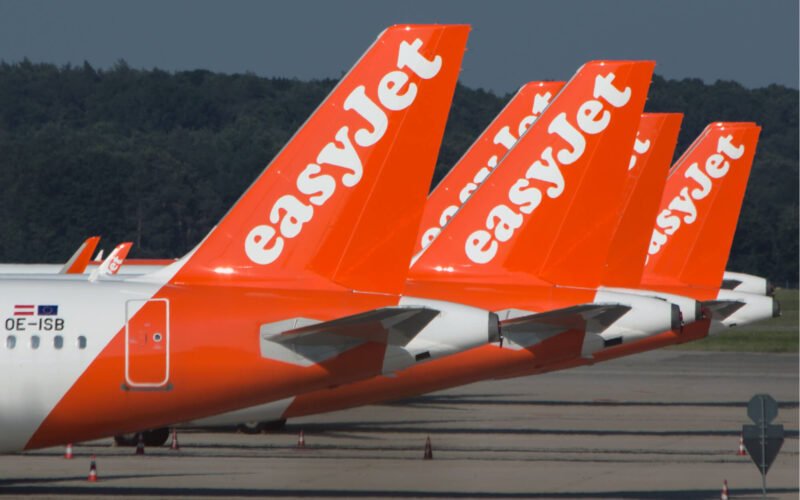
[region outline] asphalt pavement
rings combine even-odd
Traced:
[[[144,456],[135,456],[133,448],[113,447],[110,439],[75,445],[73,460],[64,459],[62,447],[0,456],[0,495],[46,498],[80,498],[98,496],[227,498],[248,497],[287,498],[570,498],[718,499],[726,479],[731,499],[761,498],[761,475],[748,456],[737,456],[741,425],[749,423],[746,402],[756,393],[769,393],[780,403],[776,423],[785,425],[786,440],[767,477],[768,498],[798,499],[798,355],[691,352],[662,350],[582,368],[526,378],[487,381],[408,400],[297,419],[289,422],[283,431],[252,435],[203,430],[181,431],[178,436],[180,450],[147,447]],[[96,455],[99,482],[86,482],[90,455]],[[431,437],[433,460],[423,460],[425,440]],[[306,446],[298,448],[298,433],[303,430]]]

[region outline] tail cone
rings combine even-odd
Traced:
[[[89,475],[87,481],[90,482],[97,482],[98,480],[96,466],[95,455],[92,455],[91,458],[90,470]]]
[[[175,451],[179,450],[179,444],[178,444],[176,428],[172,428],[172,438],[171,442],[170,449]]]
[[[431,443],[430,437],[428,436],[426,440],[424,455],[424,459],[429,460],[429,459],[433,459]]]

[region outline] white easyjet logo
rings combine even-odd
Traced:
[[[543,200],[542,189],[535,186],[530,186],[531,180],[540,181],[551,185],[546,188],[547,197],[554,199],[560,197],[566,185],[559,166],[573,164],[583,155],[586,145],[586,139],[582,133],[594,135],[604,131],[611,119],[611,114],[597,98],[601,98],[614,108],[623,107],[628,103],[632,92],[628,86],[622,92],[613,86],[615,75],[611,73],[605,76],[597,75],[592,96],[596,99],[587,100],[580,106],[575,117],[578,129],[570,123],[565,112],[560,113],[548,125],[548,133],[558,135],[568,144],[569,148],[560,149],[554,157],[553,147],[546,147],[540,154],[540,160],[534,161],[523,178],[517,179],[508,191],[508,200],[511,204],[499,204],[491,209],[485,221],[485,229],[476,230],[468,236],[465,242],[465,252],[470,261],[479,264],[489,263],[495,256],[501,243],[507,241],[512,237],[515,230],[521,226],[525,215],[532,213]]]
[[[406,68],[421,78],[426,80],[438,75],[442,65],[442,58],[437,54],[433,60],[425,59],[419,52],[423,42],[417,38],[413,43],[401,42],[399,46],[396,69],[385,74],[377,85],[378,104],[368,97],[364,85],[357,86],[347,97],[342,108],[346,111],[354,111],[366,121],[369,127],[359,129],[352,134],[347,126],[343,126],[336,132],[334,140],[326,144],[318,154],[314,163],[309,163],[296,179],[297,190],[305,196],[299,197],[289,193],[276,200],[269,213],[269,224],[263,224],[252,228],[246,237],[244,245],[246,254],[253,263],[264,265],[272,263],[280,256],[285,244],[285,238],[293,238],[299,235],[305,223],[309,222],[314,216],[314,207],[322,206],[335,192],[339,181],[344,187],[351,188],[358,184],[362,177],[363,167],[357,148],[365,148],[375,145],[385,134],[388,124],[387,111],[400,111],[412,104],[417,94],[417,85],[409,82],[409,75],[402,69]]]
[[[734,160],[739,159],[745,152],[745,145],[732,146],[733,135],[718,138],[717,152],[709,156],[705,162],[704,171],[700,169],[697,162],[693,163],[685,172],[684,177],[694,181],[700,186],[690,191],[688,186],[684,186],[678,195],[671,200],[667,208],[659,213],[656,220],[656,225],[659,229],[654,229],[648,251],[649,256],[657,254],[672,234],[676,232],[681,225],[681,218],[685,224],[693,224],[697,217],[697,209],[693,201],[704,199],[711,191],[713,186],[712,179],[720,179],[726,175],[730,166],[725,157]],[[679,217],[676,212],[682,213],[684,217]]]
[[[634,151],[631,156],[629,163],[628,170],[632,170],[636,164],[639,156],[644,154],[649,151],[651,145],[651,141],[647,138],[644,142],[639,139],[639,132],[637,132],[637,136],[634,143]]]
[[[116,274],[123,262],[123,260],[117,257],[113,257],[110,263],[109,264],[109,270],[112,274]]]
[[[520,122],[517,128],[518,138],[512,134],[508,125],[501,128],[493,139],[493,143],[506,148],[500,154],[504,153],[511,149],[518,139],[536,120],[549,103],[553,95],[549,92],[535,95],[532,107],[532,114],[525,116]],[[498,162],[499,154],[495,154],[490,157],[485,166],[480,169],[473,178],[472,182],[467,183],[459,193],[459,201],[462,205],[480,184],[486,179]],[[450,205],[443,210],[438,221],[439,225],[430,228],[423,234],[421,245],[423,249],[428,246],[458,209],[460,205]]]

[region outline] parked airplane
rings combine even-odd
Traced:
[[[484,275],[462,277],[450,261],[440,268],[449,278],[419,279],[415,286],[441,287],[441,295],[462,293],[461,301],[487,304],[510,321],[503,324],[503,342],[459,354],[399,373],[393,377],[380,377],[195,422],[200,425],[274,420],[354,406],[380,400],[393,399],[499,376],[505,373],[541,369],[542,362],[585,356],[591,359],[598,351],[679,326],[677,308],[662,300],[578,288],[580,276],[598,275],[604,264],[594,259],[597,264],[589,263],[570,286],[553,286],[528,274],[522,269],[495,269]],[[422,259],[433,250],[441,252],[438,257],[465,252],[451,247],[450,228],[476,200],[490,206],[508,194],[502,186],[512,184],[514,174],[524,173],[538,154],[531,154],[531,149],[552,158],[570,158],[560,152],[576,152],[579,148],[565,148],[565,136],[551,133],[566,117],[582,116],[575,112],[595,105],[583,106],[593,95],[593,87],[614,80],[617,91],[626,96],[612,115],[595,108],[595,117],[604,116],[605,128],[593,136],[573,130],[587,141],[581,146],[588,157],[574,158],[558,178],[552,169],[547,177],[528,177],[549,194],[564,196],[568,214],[536,243],[549,249],[575,237],[574,226],[592,224],[618,211],[612,192],[622,195],[621,181],[627,174],[631,156],[611,147],[626,141],[629,152],[632,148],[638,117],[646,90],[653,64],[597,62],[586,65],[490,175],[422,253]],[[551,318],[548,311],[538,315],[538,328],[514,324],[514,318],[530,318],[531,310],[550,311],[558,306],[572,310],[571,317]],[[576,208],[590,191],[600,191],[601,195],[587,202],[596,209],[590,221],[579,221],[585,214]],[[535,210],[548,210],[539,222],[550,222],[562,212],[560,207],[548,205],[550,199],[540,200]],[[531,249],[517,246],[522,234],[538,226],[518,224],[519,233],[505,240],[515,250]],[[677,128],[671,143],[663,154],[663,180],[677,134]],[[586,251],[583,245],[562,245],[567,254]],[[588,168],[591,157],[608,160],[593,170]],[[547,163],[533,162],[538,167],[560,168],[554,161]],[[582,260],[571,255],[566,258],[581,268]],[[604,244],[599,240],[592,250],[603,252]],[[656,321],[659,309],[665,312],[663,322]],[[463,222],[482,221],[480,217],[469,216]],[[691,315],[695,314],[695,302],[689,300]],[[557,279],[560,272],[551,267],[552,276]],[[492,182],[501,174],[505,174],[504,180]],[[573,145],[581,139],[572,135]],[[441,249],[436,248],[442,240],[446,243]],[[626,79],[616,80],[616,75],[624,75]],[[560,148],[559,153],[552,155],[553,148]],[[649,225],[640,231],[649,234]],[[411,267],[413,273],[421,258]],[[594,236],[604,238],[598,230]],[[658,132],[658,126],[647,133]],[[624,109],[629,101],[632,109]],[[592,203],[604,199],[604,204]],[[645,251],[646,239],[640,252]],[[466,264],[469,273],[473,266]]]
[[[408,26],[389,27],[376,41],[211,233],[186,257],[154,274],[120,280],[4,280],[0,295],[6,338],[0,353],[0,452],[29,449],[149,428],[223,412],[392,371],[492,341],[498,336],[497,316],[482,309],[444,301],[401,296],[418,227],[469,30],[467,26]]]
[[[250,422],[248,429],[258,431],[269,423],[306,415],[406,397],[489,378],[506,378],[569,368],[705,337],[713,330],[710,316],[660,334],[595,352],[591,359],[578,356],[564,358],[554,342],[555,337],[528,347],[530,359],[518,363],[524,351],[510,351],[497,345],[486,346],[407,370],[392,378],[382,377],[303,395],[202,420],[197,424],[218,425]],[[641,127],[631,160],[629,173],[624,190],[626,194],[623,204],[624,216],[615,230],[607,261],[605,281],[622,286],[641,279],[651,233],[647,228],[636,230],[636,222],[648,221],[651,228],[658,208],[659,193],[664,191],[667,169],[677,138],[680,121],[680,115],[660,115],[660,123],[647,133]],[[750,154],[729,161],[732,182],[736,184],[747,178],[755,145],[752,127],[747,127],[749,136],[735,135],[729,139],[733,144],[745,147]],[[724,240],[728,237],[720,233],[721,228],[702,225],[710,211],[738,212],[743,190],[737,196],[715,198],[714,205],[699,213],[697,223],[704,227],[701,231],[712,231]],[[673,171],[685,172],[687,167],[706,159],[704,143],[719,144],[720,136],[704,133],[679,161]],[[712,262],[706,261],[718,269],[724,269],[727,253],[717,251]],[[750,320],[766,319],[773,312],[771,308]],[[725,127],[710,127],[719,131],[732,131],[737,123]],[[731,234],[735,228],[735,219],[727,221],[727,231]],[[682,175],[672,175],[671,183],[681,182]],[[682,249],[667,247],[664,252],[677,252]],[[653,161],[649,168],[642,167]],[[723,190],[718,184],[714,189]],[[516,366],[516,371],[507,369]]]
[[[666,332],[626,346],[620,346],[598,353],[597,360],[606,360],[671,345],[685,343],[716,334],[730,327],[756,322],[780,315],[780,304],[775,298],[721,289],[722,279],[752,163],[760,128],[753,123],[715,123],[708,126],[672,167],[658,208],[652,212],[656,217],[654,227],[649,237],[648,254],[641,286],[690,296],[702,301],[707,318],[687,325],[679,331]],[[576,361],[552,365],[548,371],[570,368],[582,364]],[[642,210],[650,210],[649,205],[639,205]]]
[[[722,289],[723,276],[761,128],[752,123],[717,122],[708,126],[672,169],[658,211],[648,250],[648,257],[642,282],[645,287],[668,291],[681,290],[704,302],[705,307],[715,312],[714,332],[730,326],[766,319],[779,314],[779,304],[774,298]]]

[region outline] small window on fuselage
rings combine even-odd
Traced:
[[[54,347],[57,349],[61,349],[63,346],[63,337],[60,335],[56,335],[54,338],[53,343],[54,341]]]
[[[31,348],[36,349],[39,347],[40,341],[40,337],[37,335],[32,335],[31,338]]]
[[[85,349],[87,344],[87,341],[85,336],[82,335],[78,337],[77,341],[77,345],[79,349]]]
[[[15,347],[16,343],[16,337],[13,335],[7,335],[6,345],[8,349],[12,349]]]

